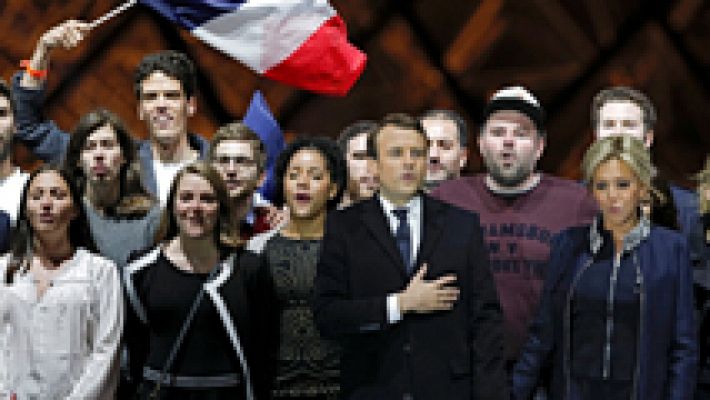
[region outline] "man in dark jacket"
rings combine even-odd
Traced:
[[[426,136],[420,124],[407,115],[389,115],[369,139],[368,150],[375,158],[381,184],[379,193],[371,198],[329,215],[315,281],[314,314],[322,335],[339,340],[343,346],[341,378],[343,398],[368,400],[501,399],[508,399],[503,358],[502,314],[488,260],[477,215],[436,200],[421,192],[426,174],[427,152]]]

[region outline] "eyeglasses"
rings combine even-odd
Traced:
[[[256,165],[256,160],[248,157],[242,156],[217,156],[213,159],[215,163],[222,166],[230,166],[233,162],[236,166],[243,167],[252,167]]]

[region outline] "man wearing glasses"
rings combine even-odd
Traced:
[[[263,143],[255,132],[241,122],[233,122],[219,128],[212,137],[208,154],[209,160],[222,177],[233,202],[231,223],[238,228],[242,239],[246,240],[254,235],[268,230],[272,227],[274,210],[262,207],[255,207],[253,199],[256,190],[263,182],[265,178],[264,168],[266,157],[265,147]]]

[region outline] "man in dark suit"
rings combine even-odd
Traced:
[[[405,400],[508,399],[503,360],[502,314],[483,242],[477,215],[433,199],[421,192],[426,174],[427,140],[421,125],[409,116],[396,114],[386,117],[369,140],[368,147],[376,161],[381,187],[376,196],[329,215],[315,282],[314,315],[322,335],[340,340],[343,347],[341,374],[343,399],[401,399]]]

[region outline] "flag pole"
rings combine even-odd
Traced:
[[[132,7],[138,3],[138,0],[129,0],[109,11],[103,15],[93,21],[89,23],[88,29],[93,29],[102,24],[112,19],[128,9]]]

